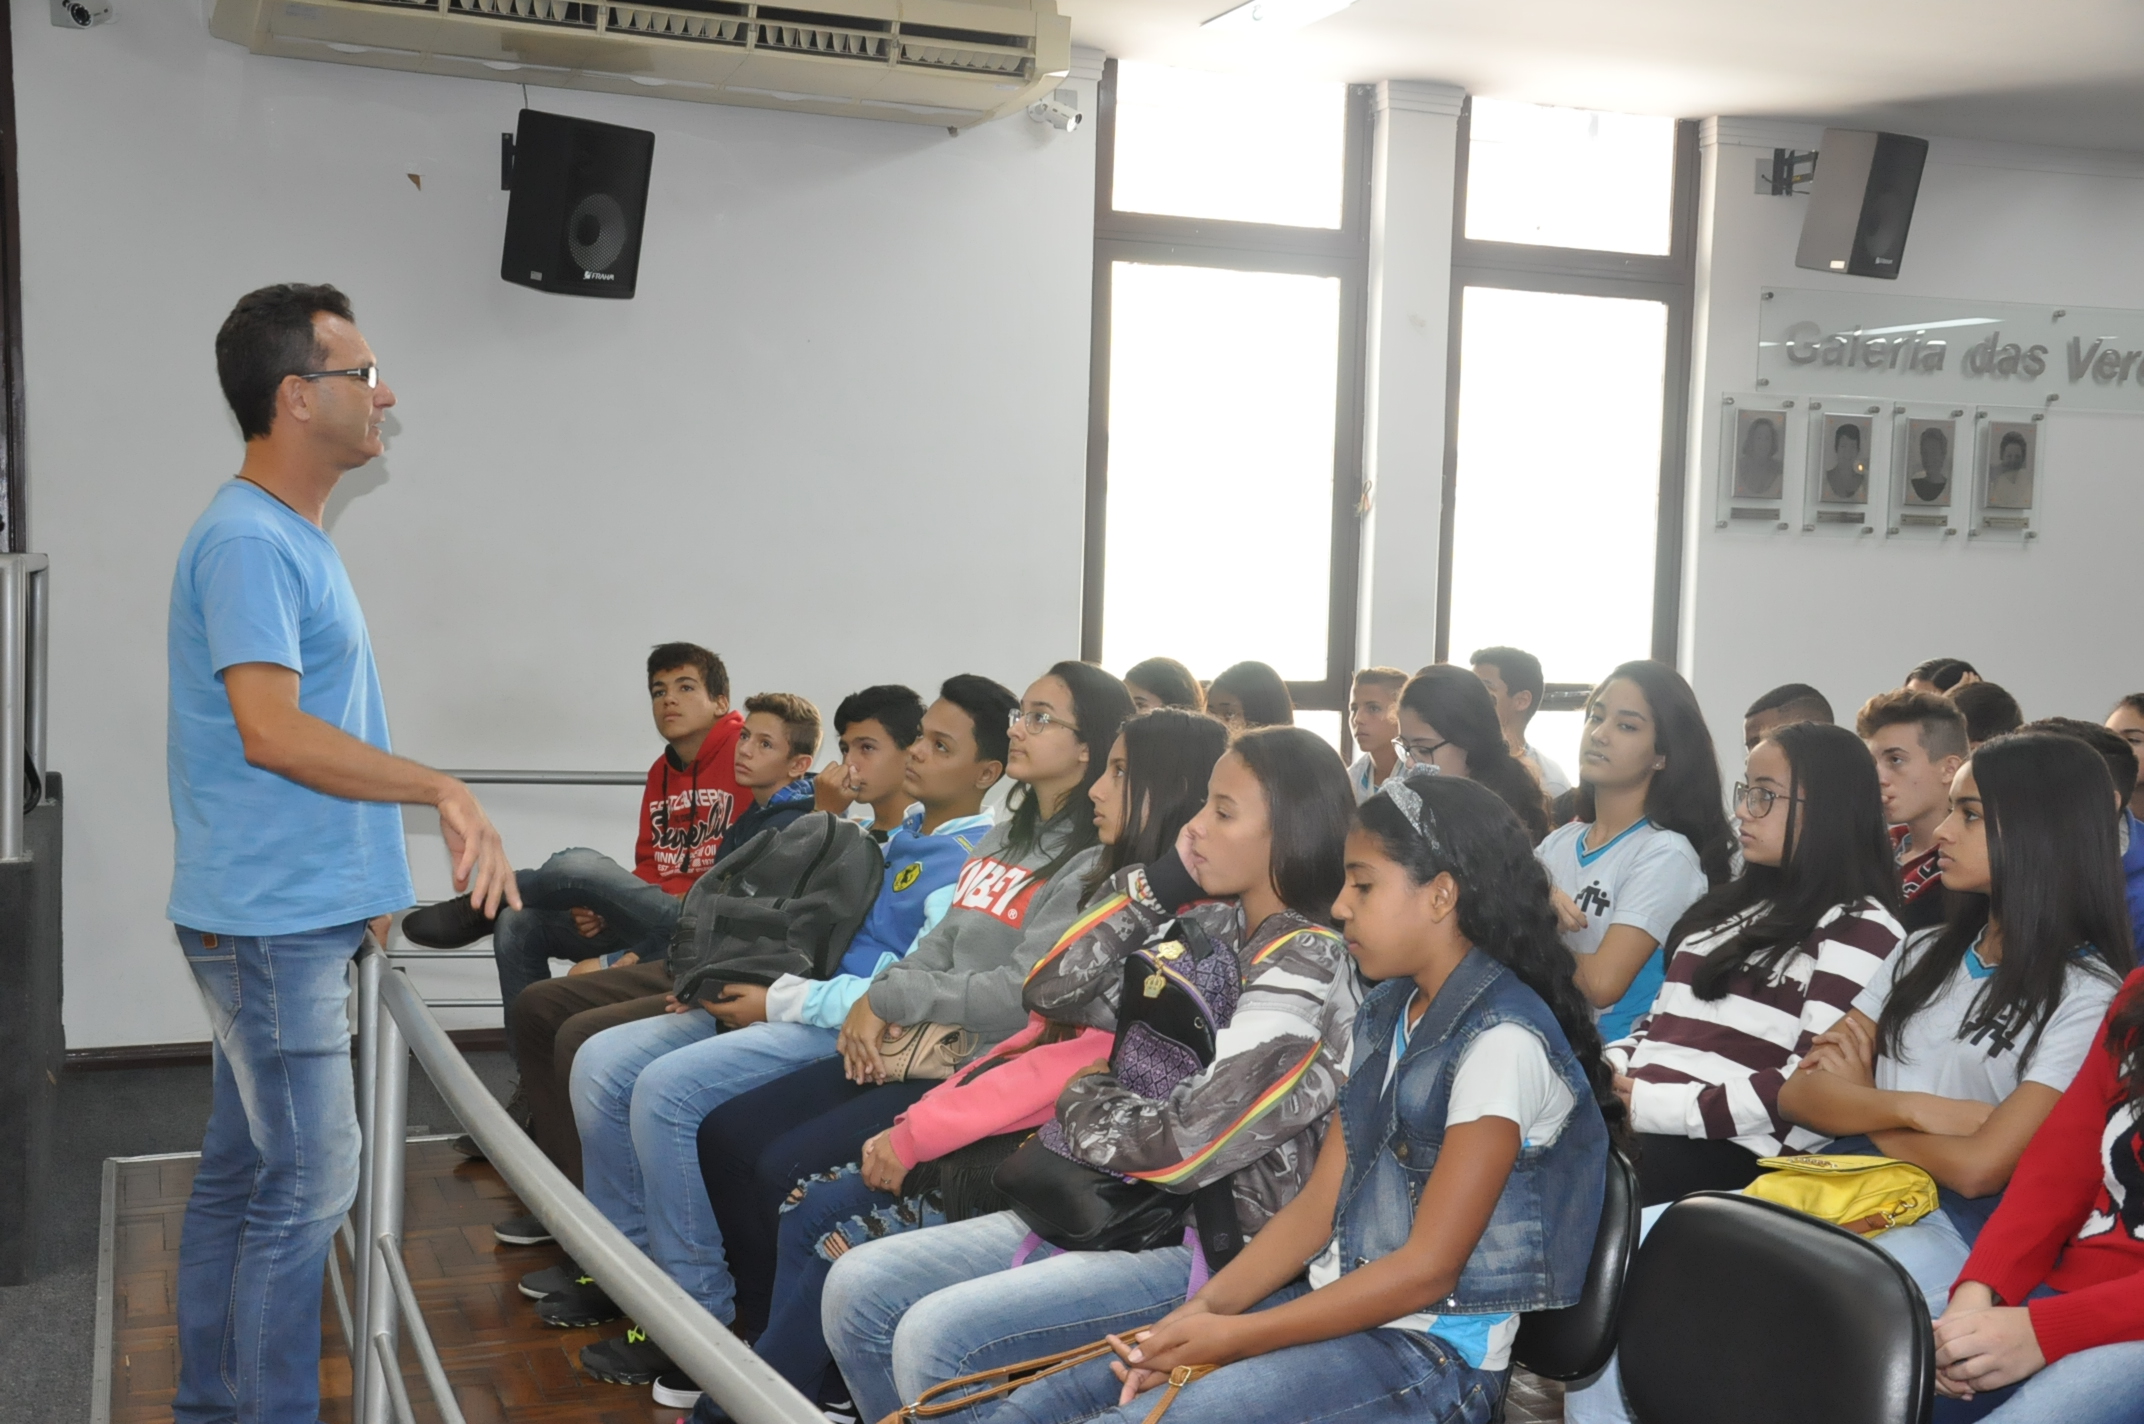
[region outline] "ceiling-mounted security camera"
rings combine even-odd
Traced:
[[[1048,98],[1030,104],[1026,112],[1033,121],[1047,124],[1066,133],[1074,132],[1083,121],[1084,115],[1077,109],[1078,91],[1071,87],[1060,87]]]
[[[111,20],[111,0],[50,0],[50,18],[53,25],[70,29],[85,29]]]

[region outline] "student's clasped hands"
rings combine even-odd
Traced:
[[[851,1082],[862,1084],[880,1084],[886,1082],[886,1067],[877,1048],[887,1024],[870,1008],[868,996],[857,998],[837,1035],[837,1051],[843,1056],[845,1073]]]
[[[1172,1370],[1186,1366],[1219,1366],[1246,1356],[1237,1343],[1243,1317],[1216,1315],[1202,1300],[1194,1299],[1170,1313],[1152,1327],[1123,1337],[1111,1334],[1105,1337],[1119,1358],[1111,1363],[1112,1370],[1123,1383],[1119,1404],[1129,1404],[1138,1394],[1167,1383]]]
[[[2047,1365],[2034,1331],[2029,1308],[1996,1306],[1991,1289],[1970,1280],[1957,1286],[1943,1315],[1934,1325],[1937,1392],[1964,1401],[1978,1393],[2011,1385],[2038,1372]]]

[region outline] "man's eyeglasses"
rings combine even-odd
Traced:
[[[1076,734],[1078,729],[1075,725],[1046,711],[1024,711],[1016,709],[1009,714],[1008,730],[1024,727],[1030,735],[1040,734],[1053,727],[1062,727]]]
[[[334,377],[349,377],[361,380],[367,387],[376,389],[378,384],[378,366],[375,364],[362,367],[337,370],[295,373],[301,379],[310,381]]]
[[[1776,802],[1785,798],[1784,794],[1767,788],[1754,786],[1744,783],[1737,783],[1734,788],[1734,804],[1738,810],[1746,811],[1752,819],[1762,819],[1771,812]]]

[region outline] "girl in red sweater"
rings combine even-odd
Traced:
[[[2130,975],[2109,1013],[2101,1049],[2092,1054],[2022,1155],[2003,1201],[1980,1235],[1934,1331],[1937,1351],[1937,1424],[1986,1418],[1992,1424],[2133,1424],[2144,1419],[2144,969]]]

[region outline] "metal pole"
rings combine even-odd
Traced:
[[[402,1228],[408,1053],[393,1013],[377,1013],[371,1150],[372,1172],[368,1234],[364,1239],[368,1264],[362,1336],[380,1346],[384,1339],[387,1358],[393,1359],[397,1328],[397,1301],[376,1259],[379,1241],[399,1238]],[[389,1382],[376,1354],[368,1353],[363,1361],[366,1384],[362,1394],[362,1412],[353,1415],[356,1424],[390,1424],[390,1391],[399,1389],[399,1371]]]
[[[383,1234],[378,1244],[379,1255],[403,1316],[410,1324],[410,1336],[435,1404],[446,1424],[465,1424],[465,1420],[423,1316],[401,1256],[399,1238]]]
[[[0,863],[26,860],[23,812],[26,711],[26,646],[25,570],[17,558],[0,558]]]
[[[37,563],[27,566],[27,612],[28,656],[25,681],[25,742],[28,757],[42,782],[47,770],[49,680],[50,568],[45,556],[36,556]]]
[[[372,1284],[375,1280],[370,1222],[377,1140],[373,1115],[376,1098],[378,1026],[382,1017],[378,988],[387,962],[368,936],[355,961],[357,988],[357,1047],[355,1075],[357,1118],[361,1133],[360,1180],[351,1215],[354,1235],[349,1248],[355,1316],[359,1325],[368,1320]],[[352,1370],[352,1419],[361,1421],[365,1416],[368,1349],[362,1332],[348,1336]]]

